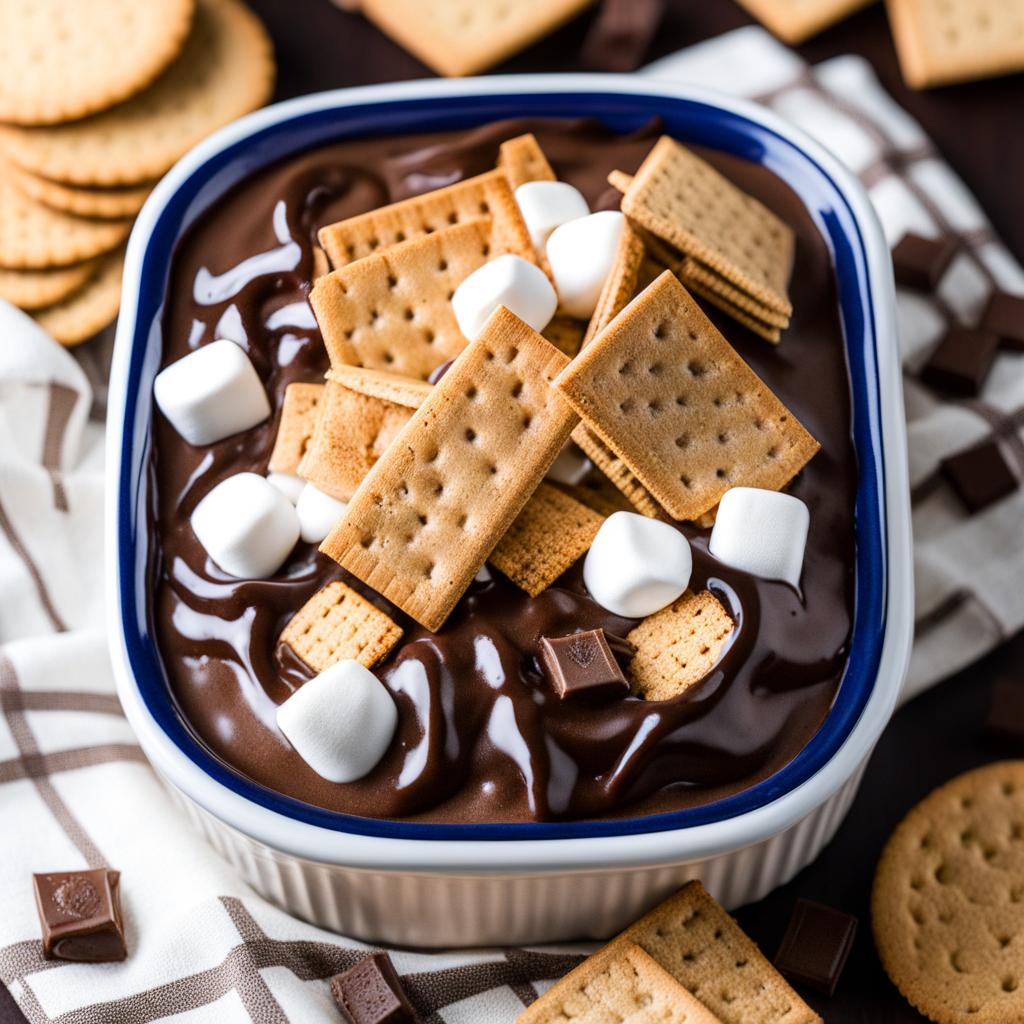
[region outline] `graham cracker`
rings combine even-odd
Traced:
[[[566,355],[571,358],[577,354],[582,346],[586,329],[586,323],[566,315],[555,315],[541,333],[548,340],[557,348]]]
[[[675,520],[693,520],[714,507],[728,488],[738,485],[780,490],[818,450],[819,445],[722,336],[674,275],[667,271],[627,306],[560,376],[555,384],[588,426],[625,464],[657,501]]]
[[[533,133],[526,133],[503,142],[499,148],[498,167],[503,170],[513,191],[521,184],[532,181],[557,181],[556,175]]]
[[[479,217],[395,244],[339,268],[317,280],[309,297],[333,366],[349,365],[386,371],[425,380],[436,367],[459,354],[467,343],[459,328],[450,300],[459,283],[495,255],[491,241],[491,220]]]
[[[632,511],[633,508],[623,494],[601,473],[595,473],[579,484],[569,485],[553,482],[555,486],[605,518],[617,511]]]
[[[481,566],[513,523],[567,439],[577,418],[549,383],[567,364],[567,357],[502,306],[491,317],[480,336],[457,359],[367,477],[349,504],[347,512],[320,549],[430,630],[439,629]]]
[[[608,445],[584,423],[579,423],[572,433],[572,439],[603,474],[627,500],[630,505],[637,511],[652,518],[662,518],[664,511],[652,495],[635,476],[623,460],[616,455]]]
[[[689,280],[685,283],[692,293],[699,296],[727,314],[738,323],[773,344],[777,344],[781,341],[782,333],[781,328],[765,322],[733,304],[719,293],[695,280]]]
[[[628,173],[614,168],[607,176],[608,184],[624,195],[632,183],[634,176]]]
[[[1024,933],[1024,760],[993,763],[958,776],[932,792],[908,813],[888,840],[877,866],[871,897],[872,930],[882,965],[897,988],[918,1011],[940,1024],[1001,1024],[1024,1019],[1024,985],[1021,976],[1021,944]]]
[[[319,406],[325,390],[324,384],[296,382],[287,386],[282,404],[275,442],[268,464],[268,471],[296,475],[315,431],[319,412]]]
[[[791,45],[796,45],[815,35],[867,5],[872,0],[739,0],[740,4],[776,36]]]
[[[378,27],[438,74],[455,77],[475,74],[503,61],[549,33],[585,9],[593,0],[517,0],[513,4],[502,0],[362,0],[362,12]]]
[[[530,236],[503,169],[495,169],[442,188],[388,205],[321,228],[317,237],[336,269],[392,246],[472,220],[485,217],[491,220],[491,244],[494,256],[508,251],[536,263]]]
[[[613,939],[609,946],[621,948],[630,943],[639,946],[725,1024],[822,1024],[822,1020],[797,994],[726,911],[709,895],[699,881],[693,881]]]
[[[114,107],[81,120],[48,127],[28,128],[9,126],[0,127],[0,149],[21,168],[42,177],[69,184],[92,186],[138,185],[160,178],[186,151],[217,128],[261,106],[272,94],[274,75],[272,46],[263,26],[240,0],[197,0],[192,28],[179,57],[146,89]]]
[[[582,346],[586,346],[625,307],[635,294],[638,278],[645,256],[645,248],[643,242],[627,221],[623,227],[612,267],[604,283],[596,306],[583,339]]]
[[[904,79],[913,89],[1010,73],[1024,69],[1024,8],[1011,0],[887,0],[889,19]]]
[[[363,395],[381,399],[412,409],[418,408],[433,389],[433,385],[422,380],[384,371],[373,370],[355,366],[341,365],[327,371],[327,379],[336,381],[351,390]]]
[[[635,651],[628,670],[635,694],[646,700],[658,701],[676,698],[707,676],[718,660],[722,650],[734,629],[733,620],[715,596],[707,591],[695,593],[688,591],[673,603],[645,619],[629,633],[628,638]]]
[[[605,948],[591,956],[548,990],[518,1017],[517,1024],[664,1024],[722,1024],[721,1020],[637,945],[625,943]]]
[[[533,598],[545,590],[566,571],[589,549],[605,518],[551,484],[542,481],[492,552],[487,561]]]
[[[686,254],[695,257],[765,305],[789,316],[793,310],[786,291],[792,268],[795,242],[792,229],[754,198],[736,187],[706,162],[668,136],[663,136],[648,154],[623,197],[621,210],[652,233]]]
[[[38,270],[10,270],[0,268],[0,298],[24,310],[34,310],[55,304],[81,288],[98,269],[99,259],[92,259],[72,266]]]
[[[315,429],[297,471],[300,476],[338,500],[349,501],[378,459],[385,453],[412,415],[412,410],[404,406],[355,392],[334,381],[328,380],[321,401]]]
[[[289,621],[280,635],[279,642],[286,644],[305,664],[318,673],[341,660],[355,660],[370,669],[391,651],[403,635],[403,630],[387,615],[342,581],[332,581],[315,593]]]
[[[34,311],[31,316],[60,344],[70,347],[88,340],[115,320],[119,310],[124,259],[124,248],[102,256],[96,271],[81,288],[56,304]]]
[[[39,177],[22,169],[8,161],[5,170],[20,190],[31,198],[52,209],[82,217],[106,219],[115,219],[133,216],[139,212],[152,189],[152,184],[118,188],[94,188],[74,187]]]
[[[148,0],[143,5],[134,0],[106,0],[88,5],[88,11],[62,0],[32,0],[26,3],[0,4],[0,120],[25,125],[50,124],[79,118],[116,104],[144,88],[178,56],[189,30],[193,14],[193,0]]]
[[[691,257],[686,257],[680,266],[679,275],[684,284],[692,290],[698,286],[722,299],[730,306],[746,313],[748,317],[762,321],[767,326],[782,328],[788,327],[790,323],[790,316],[774,310],[760,302],[738,288],[711,268],[704,266]]]

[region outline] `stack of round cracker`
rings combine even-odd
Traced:
[[[0,4],[0,297],[29,312],[63,345],[78,345],[111,323],[118,313],[125,239],[152,186],[185,152],[209,133],[268,101],[274,85],[272,45],[261,24],[240,0],[96,0],[85,7],[76,0],[34,0],[30,3]]]

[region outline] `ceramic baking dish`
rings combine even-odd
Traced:
[[[854,177],[820,146],[761,107],[708,92],[625,77],[560,75],[417,82],[323,93],[266,108],[222,130],[192,151],[157,186],[137,221],[128,248],[109,405],[108,541],[110,640],[121,702],[150,761],[194,823],[258,891],[300,917],[351,936],[424,946],[526,943],[608,935],[687,879],[698,877],[729,907],[756,900],[811,861],[836,831],[854,795],[867,760],[896,703],[908,660],[911,631],[911,549],[904,424],[889,251],[866,195]],[[714,147],[766,165],[800,195],[829,245],[834,263],[852,388],[853,429],[858,458],[856,601],[851,655],[832,710],[807,747],[777,774],[738,794],[705,806],[644,818],[587,822],[441,825],[366,819],[325,811],[273,793],[235,772],[204,748],[176,711],[151,631],[147,607],[148,496],[152,382],[161,359],[161,316],[170,260],[176,241],[195,217],[246,175],[291,154],[342,138],[464,128],[517,116],[594,116],[616,131],[630,131],[658,116],[679,140]]]

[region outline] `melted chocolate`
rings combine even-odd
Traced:
[[[732,642],[716,669],[686,696],[667,702],[562,703],[553,693],[538,664],[539,638],[598,628],[622,636],[635,624],[604,611],[587,597],[578,565],[534,600],[496,573],[482,572],[438,635],[422,629],[308,545],[299,545],[283,569],[270,581],[237,581],[220,572],[194,538],[188,520],[198,501],[224,476],[244,470],[265,472],[277,419],[205,449],[189,447],[157,416],[151,474],[152,615],[169,682],[184,717],[207,747],[237,771],[275,790],[322,807],[367,816],[458,822],[573,819],[639,814],[693,806],[743,789],[777,771],[807,743],[829,711],[845,664],[852,619],[855,459],[850,438],[849,390],[829,254],[808,213],[786,185],[764,169],[716,152],[702,154],[794,226],[798,240],[793,284],[794,322],[776,349],[709,309],[726,336],[822,443],[822,450],[791,488],[812,510],[802,592],[728,569],[707,554],[707,532],[686,525],[694,553],[693,588],[710,587],[737,620]],[[164,325],[164,364],[221,335],[245,345],[277,408],[289,382],[321,379],[327,357],[306,301],[313,269],[312,240],[321,225],[490,169],[502,139],[533,130],[561,176],[581,189],[595,209],[619,206],[605,176],[613,169],[634,171],[658,135],[658,126],[621,138],[590,122],[538,121],[497,123],[466,133],[345,142],[291,159],[249,178],[197,220],[175,253]],[[373,773],[353,785],[322,780],[298,757],[275,727],[274,709],[310,674],[298,660],[276,650],[277,635],[290,617],[321,585],[343,577],[389,612],[406,629],[402,644],[376,669],[401,710],[396,740]]]

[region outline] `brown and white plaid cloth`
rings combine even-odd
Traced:
[[[189,827],[169,802],[142,756],[116,702],[103,636],[102,423],[89,413],[102,403],[101,360],[88,348],[72,359],[19,312],[0,302],[0,894],[0,978],[33,1024],[155,1021],[275,1024],[337,1020],[325,979],[354,962],[367,947],[296,921],[253,894]],[[993,285],[1024,293],[1024,274],[994,237],[981,212],[914,122],[885,95],[865,63],[844,57],[810,69],[757,28],[740,30],[658,63],[651,73],[755,96],[818,137],[861,175],[894,242],[906,229],[956,238],[960,252],[935,297],[899,295],[911,453],[918,604],[911,693],[947,676],[1024,624],[1022,490],[972,518],[947,491],[935,468],[943,457],[985,437],[997,437],[1020,472],[1024,469],[1024,356],[1002,354],[980,400],[942,403],[916,380],[915,370],[950,321],[973,323]],[[585,947],[428,954],[392,950],[393,960],[424,1020],[430,1024],[507,1024],[555,978],[577,962]],[[120,869],[130,958],[120,965],[83,965],[43,961],[29,874],[105,864]]]

